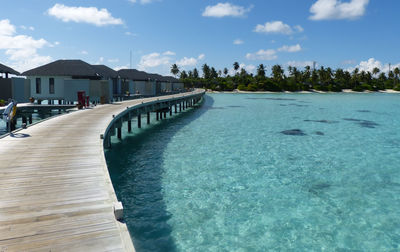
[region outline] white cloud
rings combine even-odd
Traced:
[[[195,66],[197,63],[197,59],[192,57],[190,58],[185,57],[175,63],[179,66],[185,67],[183,66]]]
[[[285,45],[277,49],[278,50],[270,49],[264,50],[262,49],[257,52],[253,53],[248,53],[246,54],[246,58],[249,60],[274,60],[278,58],[277,53],[278,52],[291,52],[289,53],[297,52],[302,50],[301,46],[299,44],[295,44],[297,45],[289,46]]]
[[[88,52],[84,50],[83,50],[79,53],[83,55],[88,55]]]
[[[149,68],[152,68],[157,67],[163,65],[170,65],[171,63],[171,59],[170,57],[165,55],[161,55],[160,53],[155,52],[153,53],[152,53],[145,55],[142,56],[140,61],[138,65],[139,70],[145,70]]]
[[[24,30],[30,29],[29,30],[33,31],[36,29],[32,26],[27,27],[23,25],[21,25],[20,28]]]
[[[140,1],[136,0],[128,0],[133,3],[138,3],[139,2],[141,4],[148,4],[156,1],[154,0],[138,0]]]
[[[302,50],[301,46],[299,44],[295,44],[297,45],[289,46],[285,45],[278,49],[278,51],[283,52],[290,52],[290,53],[294,52],[298,52]]]
[[[61,44],[59,43],[61,42],[56,41],[55,43],[54,41],[54,45],[56,45],[56,46]]]
[[[12,25],[8,19],[3,19],[5,20],[0,20],[0,36],[12,36],[16,31],[15,26]]]
[[[252,6],[251,6],[247,8],[229,3],[230,2],[225,2],[227,3],[219,3],[213,6],[207,6],[202,14],[202,16],[207,17],[213,17],[220,18],[229,16],[232,17],[243,17],[254,7]]]
[[[108,59],[107,61],[110,63],[115,63],[119,62],[119,59],[115,58],[117,59]]]
[[[171,51],[167,51],[163,53],[163,55],[172,56],[176,55],[176,53]]]
[[[299,25],[297,25],[292,28],[290,25],[286,24],[281,21],[270,21],[272,22],[267,22],[263,25],[259,24],[255,27],[254,31],[260,33],[268,33],[283,34],[288,35],[292,34],[296,31],[297,32],[302,32],[305,30]]]
[[[348,68],[347,70],[351,72],[352,71],[356,68],[357,68],[361,71],[368,71],[372,73],[372,71],[375,67],[379,68],[381,72],[388,73],[389,71],[389,63],[384,64],[380,61],[375,59],[376,58],[371,58],[366,61],[361,61],[357,66]],[[400,63],[395,63],[397,64],[392,64],[390,65],[390,69],[393,71],[396,67],[400,68]]]
[[[177,65],[182,67],[189,66],[193,66],[197,65],[199,60],[203,60],[205,57],[205,55],[204,54],[200,54],[197,58],[192,57],[188,58],[189,57],[185,57],[180,60],[176,62]]]
[[[127,65],[119,66],[114,67],[113,69],[116,71],[118,71],[122,69],[129,69],[130,67],[128,63]]]
[[[0,50],[5,50],[5,55],[7,55],[9,60],[10,60],[9,65],[19,71],[23,71],[48,63],[52,60],[50,56],[42,56],[37,53],[37,50],[42,48],[46,46],[51,46],[50,43],[43,39],[34,39],[33,37],[25,35],[20,35],[16,34],[16,29],[14,25],[12,25],[8,19],[3,19],[5,20],[0,20]]]
[[[65,22],[69,22],[84,23],[93,24],[97,26],[116,25],[120,25],[124,23],[121,19],[112,17],[111,13],[105,8],[101,9],[97,9],[96,7],[74,7],[66,6],[62,4],[55,4],[52,8],[48,9],[47,13],[52,16]]]
[[[342,65],[353,65],[357,62],[354,60],[344,60],[343,62],[342,60]]]
[[[234,45],[240,45],[244,43],[244,41],[240,39],[235,39],[233,42]]]
[[[293,28],[298,32],[300,33],[304,31],[304,28],[303,27],[299,25],[295,25]]]
[[[313,61],[291,61],[287,62],[288,67],[289,66],[296,67],[303,67],[303,68],[307,66],[313,67]]]
[[[255,69],[256,71],[256,66],[255,66],[251,64],[250,65],[240,64],[240,69],[244,69],[249,73],[254,73]]]
[[[277,59],[276,51],[272,49],[270,49],[264,50],[262,49],[255,53],[248,53],[246,54],[246,58],[249,60],[273,60]]]
[[[138,34],[127,31],[124,33],[124,34],[128,36],[135,36],[133,37],[138,36]]]
[[[364,15],[366,10],[367,5],[369,4],[369,0],[352,0],[345,2],[338,0],[318,0],[311,6],[310,11],[313,14],[310,17],[311,20],[318,20],[341,19],[355,19],[360,17]]]

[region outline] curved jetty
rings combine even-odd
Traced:
[[[60,116],[43,122],[0,139],[0,251],[135,251],[125,224],[118,221],[122,213],[122,209],[116,197],[109,175],[104,155],[104,147],[110,147],[110,136],[117,132],[120,138],[122,123],[127,122],[130,131],[133,116],[138,117],[138,127],[141,122],[140,117],[155,111],[158,117],[166,116],[167,112],[171,114],[194,104],[204,95],[204,90],[196,90],[192,92],[135,100],[100,106]]]

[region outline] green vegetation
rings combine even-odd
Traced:
[[[193,87],[204,88],[219,91],[231,91],[237,89],[245,91],[305,91],[313,89],[315,90],[326,91],[340,92],[344,89],[351,89],[355,91],[375,91],[387,89],[394,89],[400,91],[400,83],[399,79],[400,73],[400,69],[396,68],[388,73],[387,75],[378,68],[374,68],[372,72],[360,71],[357,67],[351,72],[341,69],[332,70],[331,68],[324,68],[323,66],[318,69],[312,69],[307,65],[302,71],[295,67],[289,66],[286,73],[280,65],[274,65],[271,69],[271,74],[267,77],[267,71],[264,65],[260,64],[257,69],[256,75],[250,74],[236,62],[233,65],[234,75],[230,76],[227,68],[218,71],[213,67],[204,64],[202,67],[203,76],[199,76],[199,72],[196,68],[187,72],[185,70],[181,71],[175,63],[171,68],[171,71],[175,76],[179,74],[181,81],[183,81],[187,87]]]

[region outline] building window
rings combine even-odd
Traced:
[[[41,78],[36,78],[36,93],[39,94],[41,93]]]
[[[54,82],[54,78],[49,78],[49,92],[50,94],[54,94],[55,92]]]

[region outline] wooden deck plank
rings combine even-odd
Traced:
[[[131,107],[138,104],[172,98],[173,96],[141,99],[109,105],[97,106],[93,108],[62,115],[17,132],[0,140],[0,251],[135,251],[126,226],[116,220],[113,211],[113,206],[117,200],[108,172],[104,157],[103,142],[100,138],[115,115],[125,111],[127,106]],[[194,92],[174,96],[181,97],[201,93],[199,90]]]

